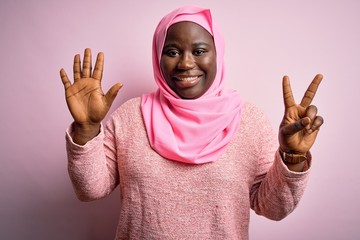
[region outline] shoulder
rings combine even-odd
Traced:
[[[117,108],[109,117],[105,125],[105,135],[110,142],[116,139],[117,144],[123,143],[132,139],[134,139],[134,137],[139,138],[139,136],[143,136],[145,133],[141,111],[140,105],[141,101],[140,97],[138,98],[133,98],[126,101]]]
[[[126,115],[130,114],[132,115],[135,113],[140,112],[141,97],[136,97],[136,98],[132,98],[128,100],[127,100],[118,107],[112,114],[112,116]]]
[[[253,103],[246,101],[245,101],[242,107],[241,114],[241,121],[253,121],[257,119],[258,120],[266,120],[267,118],[264,113],[262,109]]]
[[[267,117],[262,109],[253,103],[248,102],[244,102],[242,109],[240,120],[240,132],[243,132],[242,133],[256,138],[262,135],[271,133],[272,135],[273,130],[274,130],[269,118]]]
[[[140,96],[136,98],[133,98],[126,101],[117,108],[110,116],[108,120],[108,124],[106,125],[117,125],[121,126],[134,124],[136,122],[142,122],[142,118],[140,106],[141,100]]]
[[[135,97],[137,98],[132,98],[124,102],[116,111],[124,109],[140,109],[141,99],[140,97]]]
[[[247,150],[258,156],[263,153],[268,152],[273,154],[275,148],[277,147],[276,134],[272,125],[269,118],[265,114],[261,108],[253,103],[248,102],[244,102],[241,113],[240,121],[240,125],[237,136],[234,141],[246,146]]]

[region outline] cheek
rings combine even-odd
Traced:
[[[166,58],[162,58],[160,62],[160,68],[162,75],[168,86],[170,86],[171,89],[173,84],[171,80],[171,74],[173,70],[172,64],[173,65],[172,61]]]
[[[210,83],[212,83],[214,80],[216,76],[217,70],[216,58],[214,57],[210,57],[212,58],[204,59],[205,61],[203,63],[204,69],[206,69],[207,74],[207,78]]]
[[[217,71],[217,67],[216,60],[215,58],[209,65],[211,67],[209,67],[211,72],[214,77],[215,77]]]
[[[165,76],[169,75],[172,70],[173,70],[174,66],[174,60],[170,59],[166,57],[162,57],[164,58],[161,58],[160,65],[161,70],[164,76]]]
[[[160,63],[160,69],[163,75],[165,75],[166,70],[166,66],[164,61],[162,57]]]

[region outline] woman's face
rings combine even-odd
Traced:
[[[215,79],[216,73],[216,51],[212,35],[199,25],[192,22],[181,22],[173,24],[168,30],[162,53],[160,65],[163,75],[169,87],[183,99],[196,99],[203,95],[209,88]]]

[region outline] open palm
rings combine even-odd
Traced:
[[[73,70],[74,74],[74,83],[70,82],[64,69],[61,69],[60,74],[65,90],[65,94],[68,107],[76,123],[82,125],[91,125],[100,123],[105,117],[110,108],[113,101],[122,85],[118,83],[112,86],[108,92],[104,94],[101,87],[101,83],[103,72],[104,57],[102,53],[98,53],[94,71],[92,72],[91,49],[85,49],[83,64],[82,68],[79,53],[74,58]]]

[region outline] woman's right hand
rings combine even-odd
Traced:
[[[99,133],[100,123],[105,117],[109,110],[111,105],[122,85],[120,82],[112,86],[108,92],[104,94],[101,88],[101,82],[103,73],[104,55],[100,52],[97,56],[94,70],[92,73],[92,62],[91,51],[88,47],[85,51],[82,68],[79,54],[75,55],[73,67],[74,77],[74,82],[71,83],[64,69],[60,69],[60,74],[65,90],[66,99],[67,105],[74,120],[74,141],[79,144],[84,144]]]

